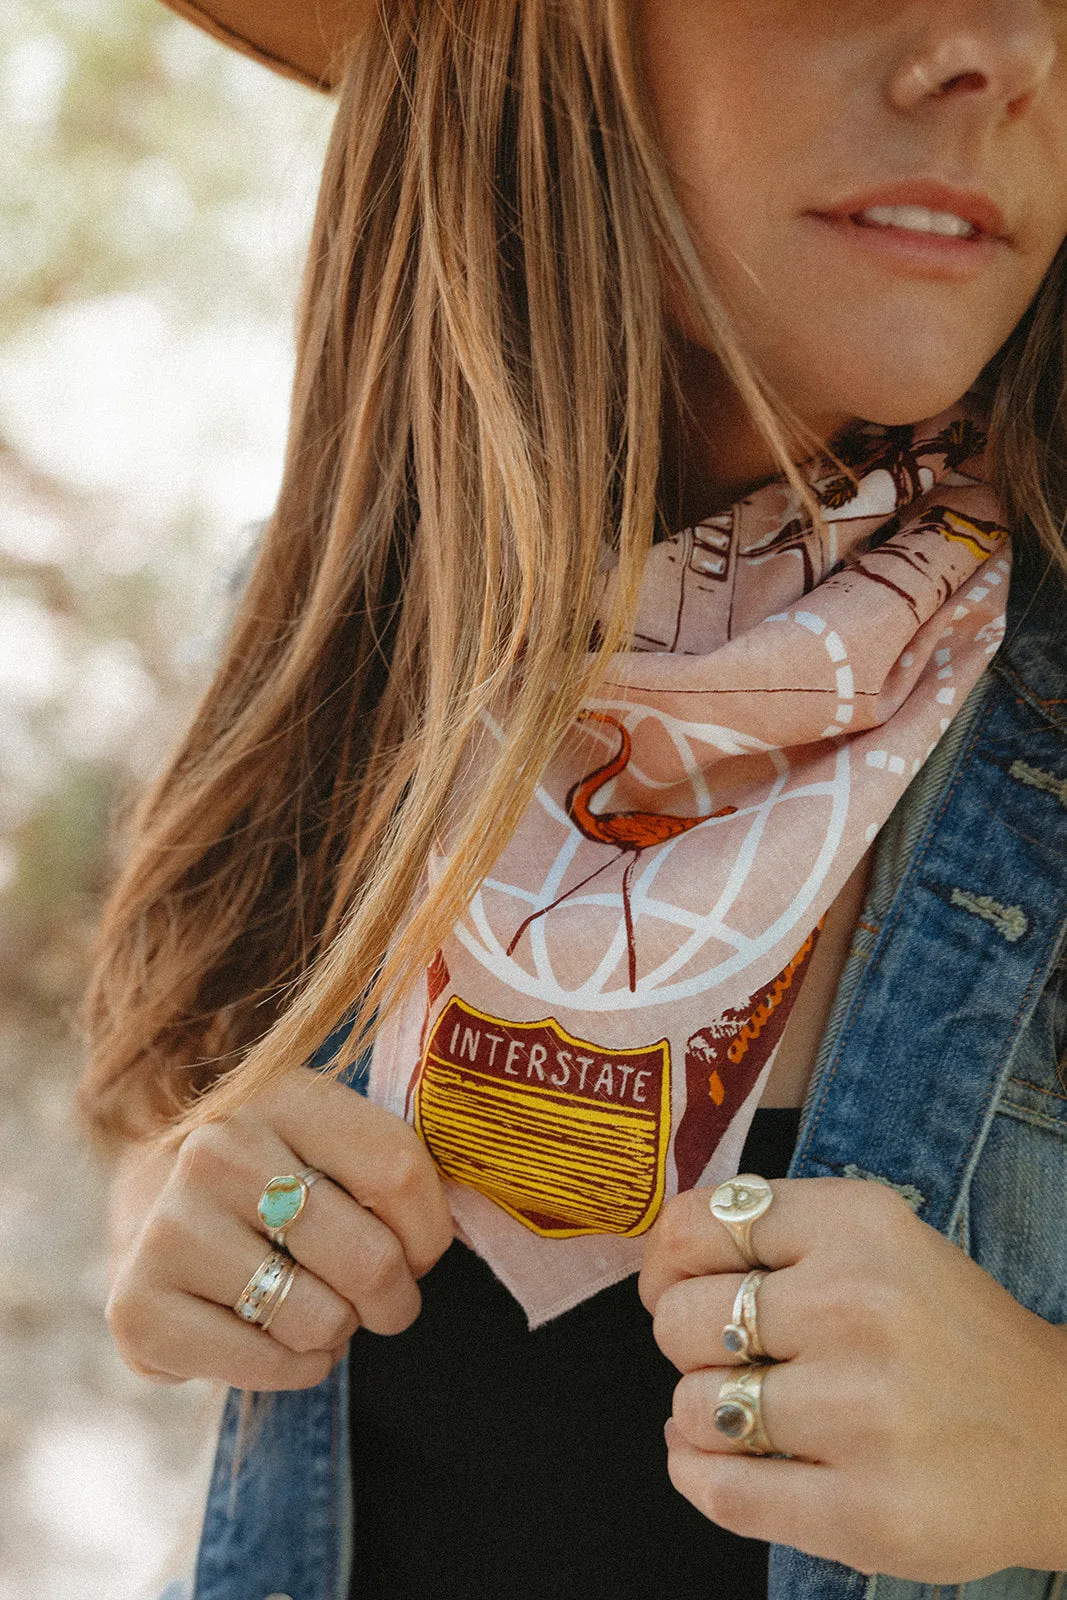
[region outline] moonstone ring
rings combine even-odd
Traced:
[[[744,1361],[771,1360],[760,1340],[757,1323],[756,1291],[767,1274],[764,1269],[756,1269],[749,1272],[743,1279],[735,1297],[730,1320],[723,1329],[722,1338],[723,1345],[729,1353],[741,1356]]]
[[[753,1174],[741,1174],[720,1184],[712,1191],[709,1204],[712,1213],[730,1231],[743,1258],[749,1267],[767,1266],[753,1250],[750,1236],[753,1223],[767,1211],[773,1200],[773,1192],[769,1183],[763,1177]]]
[[[764,1428],[761,1411],[761,1393],[764,1380],[772,1364],[763,1363],[740,1368],[724,1382],[719,1389],[714,1417],[714,1423],[717,1430],[741,1446],[746,1453],[761,1455],[779,1455]]]
[[[313,1168],[304,1168],[295,1174],[277,1176],[271,1179],[264,1189],[257,1204],[257,1212],[272,1243],[279,1247],[285,1248],[285,1234],[303,1209],[306,1203],[310,1185],[324,1174]]]

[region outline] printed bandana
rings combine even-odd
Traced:
[[[652,547],[631,650],[615,656],[607,685],[576,721],[509,843],[415,992],[385,1019],[371,1068],[370,1095],[414,1123],[446,1178],[460,1235],[488,1261],[536,1326],[640,1268],[644,1235],[669,1195],[732,1176],[827,910],[1002,641],[1011,557],[1004,520],[984,470],[984,419],[972,396],[913,428],[855,423],[837,451],[856,473],[860,491],[821,456],[803,466],[828,519],[829,538],[817,536],[784,477],[757,489],[729,511]],[[603,606],[609,606],[615,577],[608,565]]]

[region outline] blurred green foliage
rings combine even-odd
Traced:
[[[0,338],[47,306],[92,295],[151,284],[156,293],[174,296],[198,317],[232,306],[235,293],[271,316],[280,313],[276,254],[264,232],[276,184],[285,185],[291,152],[285,136],[298,134],[301,110],[321,114],[320,98],[228,51],[153,0],[6,0],[0,14],[0,102],[5,120],[0,159]]]
[[[187,469],[192,481],[203,464],[204,492],[192,496],[177,473],[170,488],[151,461],[122,461],[111,483],[102,467],[87,485],[47,443],[51,420],[37,350],[51,351],[52,369],[72,350],[70,394],[77,395],[78,327],[104,305],[113,321],[129,309],[134,331],[160,323],[163,366],[180,340],[185,365],[121,399],[126,407],[147,409],[156,433],[173,426],[174,386],[184,383],[193,416],[211,381],[196,374],[195,355],[234,335],[254,370],[256,351],[289,336],[315,186],[334,103],[231,52],[152,0],[5,0],[0,10],[0,451],[0,1007],[67,1015],[80,987],[86,942],[114,857],[108,822],[119,802],[150,777],[188,716],[208,673],[228,568],[240,555],[242,529],[228,522],[225,495],[213,503],[209,485],[260,467],[242,465],[240,417],[215,419],[215,439],[190,445],[204,454]],[[78,415],[54,423],[54,431],[82,431]]]

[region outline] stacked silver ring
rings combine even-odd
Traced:
[[[742,1174],[717,1186],[710,1198],[711,1213],[726,1227],[749,1268],[735,1295],[730,1320],[722,1329],[722,1342],[726,1350],[748,1364],[735,1368],[720,1386],[714,1417],[714,1427],[748,1453],[763,1456],[781,1456],[767,1434],[761,1411],[762,1386],[769,1368],[777,1363],[760,1342],[757,1317],[757,1290],[768,1273],[751,1241],[752,1224],[765,1214],[774,1199],[771,1185],[757,1174]]]
[[[734,1300],[730,1321],[724,1327],[722,1337],[724,1346],[729,1353],[742,1356],[743,1361],[771,1360],[759,1337],[757,1321],[756,1290],[767,1275],[766,1269],[755,1269],[747,1273],[743,1279]]]
[[[267,1331],[292,1285],[298,1265],[294,1258],[283,1250],[273,1249],[258,1267],[232,1308],[244,1320]]]

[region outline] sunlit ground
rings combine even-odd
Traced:
[[[0,1040],[6,1206],[0,1386],[0,1504],[4,1505],[0,1600],[154,1600],[164,1576],[177,1575],[191,1557],[206,1486],[221,1391],[202,1383],[164,1389],[137,1378],[120,1362],[101,1319],[105,1273],[98,1236],[104,1186],[71,1127],[69,1116],[70,1061],[62,1040],[9,1024]]]
[[[156,1600],[167,1578],[188,1569],[198,1531],[222,1392],[200,1382],[166,1389],[134,1376],[119,1359],[105,1324],[104,1175],[73,1121],[70,1096],[82,1062],[71,1018],[105,864],[107,816],[117,796],[153,773],[203,684],[226,612],[226,579],[278,489],[292,369],[291,315],[332,103],[232,55],[149,0],[6,0],[0,11],[0,466],[0,1168],[3,1178],[0,1284],[0,1600]]]

